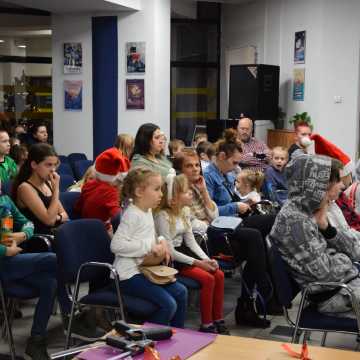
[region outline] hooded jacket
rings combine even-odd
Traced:
[[[355,242],[341,229],[321,232],[313,216],[314,212],[320,208],[320,204],[328,189],[331,170],[331,158],[314,155],[301,155],[289,163],[286,168],[286,174],[288,179],[289,195],[288,200],[281,209],[276,219],[270,235],[271,242],[277,246],[283,258],[290,267],[294,277],[298,284],[303,287],[314,281],[350,281],[358,276],[358,271],[352,262],[360,258],[359,242]],[[320,291],[314,287],[313,291]]]

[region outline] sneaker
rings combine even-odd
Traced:
[[[47,351],[47,345],[46,338],[42,336],[38,335],[35,335],[30,337],[27,341],[25,352],[25,355],[29,356],[32,360],[50,360],[50,357]]]
[[[213,325],[208,326],[206,327],[202,325],[201,325],[199,329],[199,332],[210,333],[212,333],[217,334],[217,330],[215,326]]]
[[[96,322],[95,317],[92,321],[87,315],[85,311],[74,316],[72,323],[71,336],[73,338],[81,340],[88,342],[92,342],[97,340],[105,335],[105,331],[101,330],[96,327]],[[64,334],[67,335],[68,326],[70,317],[65,315],[63,318]]]
[[[218,334],[225,335],[231,335],[230,332],[226,326],[224,320],[219,320],[221,321],[215,321],[214,324],[216,328]]]

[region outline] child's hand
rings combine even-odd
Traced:
[[[17,245],[16,241],[13,241],[12,245],[6,248],[6,256],[11,257],[16,255],[22,251],[24,249],[19,248]]]
[[[151,250],[152,254],[156,256],[157,257],[165,257],[166,251],[166,249],[162,243],[158,243],[160,244],[155,244],[153,245]]]
[[[205,260],[195,260],[193,264],[193,265],[198,267],[208,272],[213,272],[217,269],[214,269],[214,266],[209,262],[212,260],[207,260],[207,259]]]

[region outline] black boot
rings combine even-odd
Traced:
[[[38,335],[33,335],[28,339],[25,351],[25,354],[32,358],[30,359],[37,360],[50,360],[50,357],[47,351],[47,345],[46,338],[42,336]]]
[[[235,311],[235,320],[237,325],[244,325],[252,327],[261,328],[268,328],[271,323],[270,321],[260,317],[258,315],[255,311],[252,300],[248,299],[238,298],[237,305]]]

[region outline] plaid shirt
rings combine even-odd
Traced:
[[[342,211],[345,218],[350,227],[356,230],[356,231],[360,231],[360,217],[355,211],[351,203],[350,199],[348,199],[344,193],[341,193],[341,194],[336,202]]]
[[[253,137],[247,142],[242,142],[242,148],[243,152],[241,156],[240,166],[244,169],[247,168],[256,171],[261,170],[259,171],[264,171],[268,166],[269,161],[270,163],[270,152],[266,144],[261,141]],[[263,157],[263,158],[256,157],[258,156]]]

